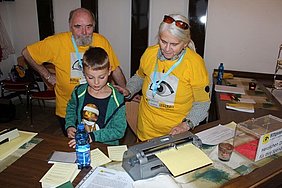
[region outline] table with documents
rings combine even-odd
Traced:
[[[275,155],[270,158],[260,161],[255,166],[246,164],[242,165],[247,160],[241,160],[240,157],[233,153],[229,162],[223,163],[217,160],[217,148],[216,144],[219,142],[216,138],[213,140],[208,140],[203,139],[204,144],[203,151],[213,160],[213,164],[175,178],[168,176],[162,175],[155,177],[155,182],[166,182],[166,185],[171,185],[178,181],[182,187],[188,187],[189,182],[195,185],[204,185],[207,187],[213,186],[218,187],[249,187],[253,186],[268,187],[276,187],[281,186],[282,172],[282,157],[280,155]],[[54,151],[69,152],[74,152],[73,148],[69,148],[67,144],[69,140],[68,138],[44,134],[39,133],[35,138],[40,141],[32,146],[33,148],[22,156],[16,158],[18,159],[0,173],[0,183],[1,187],[41,187],[40,181],[48,171],[52,168],[53,164],[49,164],[48,160],[50,156]],[[282,116],[281,112],[282,110],[281,105],[277,104],[275,100],[266,90],[260,82],[261,80],[256,78],[259,87],[265,91],[268,97],[273,101],[279,110],[272,110],[264,108],[257,108],[254,113],[246,113],[226,110],[226,101],[219,100],[219,92],[213,96],[215,103],[211,110],[216,109],[216,115],[217,119],[212,122],[197,127],[191,132],[196,133],[214,127],[226,125],[232,122],[238,123],[255,117],[259,117],[264,115],[271,114],[281,118]],[[108,149],[106,145],[98,143],[91,144],[92,152],[97,158],[92,160],[92,169],[98,167],[101,163],[105,163],[107,168],[120,171],[122,170],[120,162],[112,162],[108,163],[108,159],[104,157],[108,155]],[[72,183],[74,187],[79,184],[84,177],[89,173],[91,169],[82,169]],[[147,185],[144,187],[149,188],[148,184],[153,185],[153,183],[148,180],[144,181],[133,182],[135,187]],[[110,156],[115,160],[119,160],[116,155]],[[231,135],[221,135],[227,138]],[[214,130],[218,135],[218,130]],[[221,131],[223,127],[219,127]]]
[[[214,87],[212,91],[211,104],[209,116],[209,120],[212,124],[216,122],[219,124],[227,124],[233,121],[237,123],[271,114],[277,117],[282,118],[282,107],[278,100],[265,88],[272,84],[273,76],[268,74],[256,73],[244,72],[240,71],[224,70],[228,73],[232,73],[233,77],[237,77],[240,79],[235,79],[231,81],[228,79],[229,84],[234,84],[234,82],[243,82],[244,88],[247,94],[258,94],[259,96],[253,99],[258,103],[255,106],[255,113],[248,113],[230,110],[226,109],[226,104],[228,101],[221,99],[221,92],[216,92]],[[235,187],[249,187],[254,185],[262,187],[277,187],[281,186],[282,172],[282,157],[277,157],[270,162],[258,168],[250,173],[246,175],[242,175],[229,181],[223,185],[231,185]],[[257,91],[247,91],[249,81],[253,81],[255,80],[257,84]],[[196,127],[194,131],[197,132],[204,130],[210,127],[210,123]],[[242,167],[240,170],[248,169]],[[268,103],[263,102],[267,99]],[[260,100],[264,98],[264,101]]]
[[[64,137],[60,137],[52,135],[42,134],[38,134],[37,138],[38,137],[42,138],[43,140],[27,153],[21,157],[11,165],[2,172],[0,174],[0,180],[1,186],[6,187],[30,187],[32,184],[32,187],[41,187],[40,181],[45,174],[50,170],[53,165],[48,163],[50,156],[54,151],[73,152],[73,149],[68,147],[67,143],[68,139]],[[281,157],[266,164],[246,176],[239,176],[236,178],[226,182],[224,182],[228,185],[235,185],[239,187],[248,187],[244,185],[254,184],[268,177],[268,180],[272,178],[277,178],[273,174],[278,171],[282,171],[281,165],[276,164],[281,164],[282,160]],[[194,180],[190,178],[198,179],[201,177],[208,177],[211,172],[213,173],[216,172],[218,173],[222,171],[214,171],[213,166],[215,165],[211,165],[189,173],[189,176],[182,176],[175,179],[179,182],[185,182]],[[90,169],[82,169],[79,173],[74,180],[72,184],[75,186],[79,184],[84,177],[89,173]],[[97,148],[102,151],[103,154],[108,155],[107,146],[103,144],[99,143],[93,143],[91,147],[93,151],[98,152]],[[107,168],[118,169],[122,166],[116,162],[111,162],[113,163],[108,163]],[[214,122],[203,125],[201,128],[204,129],[212,127],[219,125],[218,122]],[[210,154],[215,154],[211,151],[215,151],[215,145],[210,147],[206,147],[204,150]],[[157,177],[159,180],[165,177]],[[246,184],[246,177],[248,182]],[[214,163],[217,165],[220,163]],[[116,167],[113,165],[116,164]]]

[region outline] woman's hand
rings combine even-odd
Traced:
[[[190,129],[185,122],[181,122],[181,123],[171,129],[170,133],[171,135],[175,135],[189,130]]]
[[[137,94],[132,98],[132,102],[133,101],[140,103],[141,99],[141,96],[138,94]]]
[[[130,94],[129,90],[120,86],[116,85],[113,86],[122,94],[126,97],[130,95]]]
[[[76,128],[73,127],[69,127],[67,130],[67,134],[68,138],[73,138],[71,139],[75,138]]]

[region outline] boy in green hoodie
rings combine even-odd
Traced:
[[[120,140],[124,135],[127,125],[125,112],[124,97],[107,81],[111,73],[111,69],[108,56],[104,49],[97,47],[91,47],[84,53],[82,67],[83,65],[83,70],[87,83],[79,85],[75,88],[67,105],[66,116],[66,123],[65,127],[67,132],[67,136],[73,140],[68,143],[70,147],[75,147],[75,140],[74,138],[77,124],[83,122],[87,131],[89,132],[90,142],[100,142],[111,145],[118,145]]]

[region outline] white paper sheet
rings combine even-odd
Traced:
[[[98,167],[96,168],[91,170],[85,177],[76,187],[77,188],[105,188],[103,187],[112,188],[132,188],[133,186],[133,179],[125,172],[115,170],[102,167]]]
[[[225,126],[219,125],[217,126],[203,131],[196,134],[202,141],[203,144],[212,145],[216,145],[229,139],[233,137],[234,137],[235,131],[234,129],[230,128],[229,129],[229,124]],[[235,122],[231,122],[230,124],[236,124]]]
[[[54,151],[52,155],[48,161],[48,163],[62,162],[65,163],[75,163],[76,161],[76,153],[74,152],[68,152]]]

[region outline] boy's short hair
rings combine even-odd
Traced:
[[[91,68],[92,70],[96,70],[109,69],[110,67],[110,65],[107,52],[102,48],[98,47],[89,47],[88,51],[87,49],[83,56],[83,68]]]

